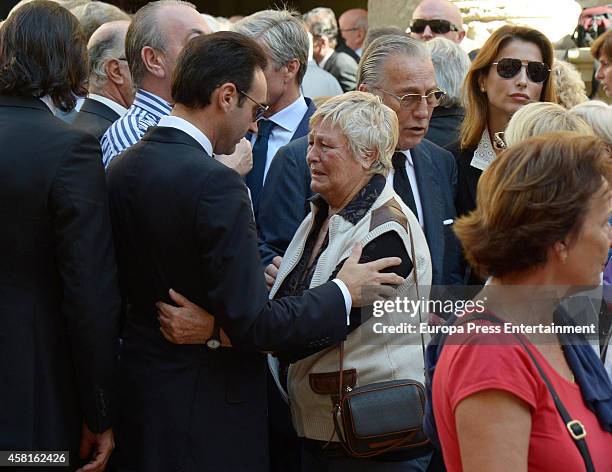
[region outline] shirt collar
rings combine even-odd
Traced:
[[[145,91],[139,88],[136,94],[132,107],[137,107],[155,116],[159,120],[161,117],[169,115],[172,109],[172,105],[160,97],[150,92]]]
[[[49,108],[53,115],[56,115],[58,109],[56,108],[50,95],[46,95],[40,98],[41,101],[46,104],[48,108]]]
[[[213,148],[211,143],[207,136],[199,129],[185,119],[175,116],[168,115],[161,118],[158,124],[161,127],[169,127],[181,130],[190,136],[198,142],[209,156],[213,157]]]
[[[355,53],[360,57],[361,57],[363,52],[363,48],[362,47],[355,49]]]
[[[301,95],[291,104],[268,118],[272,122],[290,132],[295,132],[308,109],[308,106],[303,96]]]
[[[348,222],[355,225],[360,221],[371,208],[382,192],[386,184],[386,178],[380,174],[374,174],[367,184],[363,187],[347,205],[338,212],[338,216],[340,216]],[[319,209],[328,208],[328,204],[320,194],[315,194],[309,200]]]
[[[407,161],[411,167],[414,167],[413,158],[412,158],[410,150],[401,150],[399,152],[405,155]]]
[[[109,107],[110,108],[121,117],[127,112],[127,109],[115,101],[103,96],[96,94],[90,93],[87,97],[91,99],[99,102]]]
[[[333,54],[336,51],[332,49],[326,54],[319,64],[319,67],[324,68],[324,66],[329,59]]]

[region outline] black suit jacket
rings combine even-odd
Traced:
[[[460,264],[460,248],[452,230],[452,224],[443,224],[454,220],[456,216],[454,201],[457,185],[457,168],[451,153],[424,139],[420,144],[411,150],[424,217],[424,231],[431,253],[433,273],[432,284],[458,284],[462,280]],[[308,138],[304,137],[290,143],[279,150],[269,171],[266,184],[269,188],[261,204],[259,213],[260,245],[260,253],[265,264],[270,263],[276,255],[283,255],[297,229],[310,210],[308,199],[312,194],[310,187],[310,173],[306,161]]]
[[[71,465],[76,463],[83,418],[94,432],[99,432],[111,426],[111,382],[115,365],[120,303],[104,173],[99,143],[90,135],[74,129],[55,117],[40,99],[0,96],[0,213],[2,220],[0,239],[3,255],[0,259],[0,402],[0,450],[71,450]]]
[[[86,132],[94,136],[99,140],[109,127],[115,121],[120,117],[116,112],[106,105],[100,102],[90,98],[86,98],[80,110],[74,118],[73,126]]]
[[[197,142],[183,131],[166,127],[152,127],[142,139],[113,162],[108,171],[109,190],[122,289],[129,306],[121,360],[121,397],[123,409],[117,430],[119,462],[132,470],[151,472],[216,470],[233,471],[268,471],[266,378],[267,366],[262,350],[298,349],[316,346],[331,339],[343,339],[347,331],[344,302],[340,289],[331,282],[308,292],[303,296],[270,302],[257,249],[256,231],[246,187],[237,173],[208,156]],[[171,287],[213,314],[238,348],[213,351],[201,345],[175,345],[165,340],[160,332],[154,302],[167,299]]]
[[[357,86],[357,78],[358,64],[351,56],[343,52],[335,51],[329,58],[322,68],[332,74],[338,81],[344,93],[345,92],[355,90]]]
[[[429,127],[425,138],[443,148],[459,139],[459,130],[464,118],[464,109],[461,107],[449,107],[451,108],[435,107],[429,123]]]

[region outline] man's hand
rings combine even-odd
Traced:
[[[170,289],[169,294],[171,299],[176,303],[176,307],[159,301],[156,305],[158,312],[158,319],[160,323],[162,333],[167,340],[175,344],[204,344],[212,335],[214,324],[214,317],[205,310],[192,302],[174,290]],[[225,347],[231,347],[231,342],[222,329],[220,332],[221,346]]]
[[[282,262],[282,256],[275,256],[271,263],[266,268],[264,273],[268,290],[269,291],[271,290],[275,282],[280,266]]]
[[[236,146],[235,153],[228,155],[215,155],[215,159],[239,173],[243,177],[251,171],[253,164],[252,150],[251,143],[246,138],[242,138],[240,142]]]
[[[366,306],[372,304],[374,300],[392,297],[395,291],[394,286],[400,285],[406,282],[404,278],[394,273],[383,273],[382,270],[401,264],[401,259],[397,257],[384,258],[367,263],[359,264],[363,248],[361,244],[357,243],[353,247],[352,253],[343,266],[337,277],[345,283],[351,295],[353,301],[352,306],[357,307]]]
[[[113,432],[110,428],[102,433],[96,434],[92,433],[84,421],[83,423],[82,434],[79,453],[80,458],[84,460],[91,457],[90,461],[85,465],[77,470],[77,472],[103,472],[105,469],[111,454],[115,446]]]

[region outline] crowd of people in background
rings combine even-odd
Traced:
[[[368,11],[356,7],[337,15],[325,6],[302,13],[279,8],[228,18],[212,17],[183,0],[154,0],[132,14],[98,0],[22,0],[0,25],[0,240],[5,251],[0,271],[0,451],[67,451],[66,470],[128,472],[259,471],[263,472],[530,471],[612,471],[612,297],[605,288],[612,285],[612,106],[590,98],[580,75],[571,64],[557,59],[552,42],[536,28],[507,24],[495,30],[478,51],[463,50],[465,31],[460,10],[449,0],[421,0],[406,30],[368,27]],[[383,299],[458,301],[457,293],[484,309],[459,314],[417,310],[416,324],[447,329],[427,334],[379,329],[371,307]],[[600,31],[589,47],[596,66],[594,78],[607,97],[612,97],[612,32]],[[533,324],[577,327],[587,321],[596,328],[592,335],[495,332],[498,326]],[[588,289],[589,308],[575,308]],[[468,322],[479,329],[461,332]]]

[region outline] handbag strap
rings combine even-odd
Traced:
[[[570,435],[577,447],[582,457],[586,467],[587,472],[595,472],[595,470],[589,450],[585,438],[587,434],[582,423],[578,420],[572,419],[553,386],[548,377],[543,370],[540,364],[523,340],[518,334],[512,333],[517,339],[527,353],[534,364],[552,397],[556,408],[562,419]],[[469,321],[480,319],[500,324],[504,322],[497,317],[492,315],[481,314],[475,317],[470,317]]]

